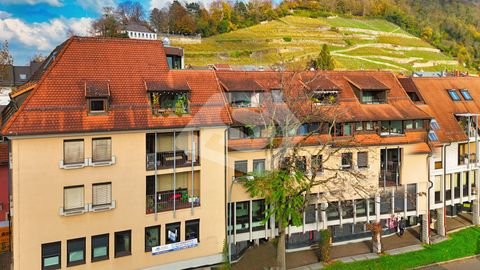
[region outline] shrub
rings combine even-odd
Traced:
[[[287,36],[282,38],[284,39],[283,40],[286,42],[291,42],[292,40],[292,38]]]
[[[319,250],[318,257],[319,261],[326,262],[330,260],[331,239],[331,235],[330,230],[322,230],[320,231]]]

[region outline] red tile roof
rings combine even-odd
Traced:
[[[425,105],[418,105],[418,107],[434,117],[441,129],[434,130],[439,139],[439,143],[446,143],[458,141],[466,141],[467,137],[464,131],[458,122],[455,116],[457,114],[472,113],[476,114],[480,113],[480,78],[476,77],[456,77],[434,78],[428,78],[413,78],[413,81],[424,99]],[[461,101],[453,101],[447,93],[447,89],[468,89],[473,101],[465,101],[462,97]]]
[[[368,76],[347,76],[346,79],[356,87],[361,90],[386,90],[390,89],[384,84],[375,78],[375,77],[366,75]]]
[[[83,132],[181,127],[188,126],[202,126],[225,125],[231,122],[222,91],[219,87],[213,71],[196,71],[174,70],[169,71],[163,46],[160,41],[72,37],[62,47],[31,93],[14,116],[3,126],[2,133],[6,135],[22,135]],[[191,88],[190,107],[190,114],[181,116],[153,116],[145,86],[145,81],[186,81]],[[106,115],[88,116],[85,95],[85,80],[94,81],[110,81],[110,101],[109,110]]]
[[[109,82],[107,81],[86,81],[85,84],[85,97],[92,98],[100,97],[102,98],[109,97],[110,95],[109,86]]]

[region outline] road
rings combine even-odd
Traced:
[[[450,263],[443,264],[436,266],[421,268],[421,270],[461,270],[480,269],[480,257],[477,257],[469,259]]]

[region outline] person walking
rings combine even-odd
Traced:
[[[404,218],[402,217],[400,221],[398,222],[399,234],[401,236],[403,236],[405,229],[406,226]]]

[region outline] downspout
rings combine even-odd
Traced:
[[[444,221],[443,219],[445,234],[446,234],[447,227],[446,226],[446,192],[445,194],[446,188],[446,169],[447,165],[446,156],[446,148],[451,145],[451,142],[447,143],[449,144],[444,144],[443,147],[443,156],[442,160],[444,161],[443,172],[443,179],[444,185],[443,192],[444,196],[443,201],[443,205],[444,217],[443,215]],[[450,191],[451,193],[451,190]],[[452,201],[452,198],[451,199]]]
[[[427,222],[428,222],[427,226],[428,230],[428,244],[430,244],[431,234],[430,224],[431,220],[431,194],[431,189],[432,189],[434,185],[430,178],[431,172],[430,168],[432,153],[430,152],[427,156],[427,180],[429,184],[427,195]],[[445,161],[443,165],[444,167],[445,165]]]
[[[176,192],[176,133],[174,130],[173,135],[173,199],[173,217],[176,218],[176,198],[175,198],[177,190]]]
[[[191,153],[192,157],[191,164],[191,184],[192,188],[191,193],[191,214],[194,215],[194,191],[195,186],[194,183],[194,164],[196,161],[196,149],[194,139],[195,141],[194,135],[195,133],[192,129],[191,134],[191,149],[192,149]]]
[[[13,244],[12,227],[12,223],[11,212],[13,200],[12,184],[13,180],[12,177],[13,173],[12,154],[12,145],[11,140],[8,140],[8,171],[8,208],[9,236],[9,251],[11,254],[11,260],[13,263],[13,254],[12,250]]]
[[[155,221],[157,221],[158,217],[158,197],[157,193],[158,185],[157,183],[158,179],[158,170],[157,166],[158,158],[157,150],[158,152],[157,146],[158,140],[157,138],[158,134],[156,131],[154,134],[155,138],[154,141],[155,145],[154,150],[154,174],[155,180],[154,178],[155,183],[154,184],[155,188],[154,193],[154,203]]]
[[[225,212],[225,232],[227,248],[229,252],[231,248],[229,242],[228,226],[229,222],[229,214],[228,212],[229,210],[227,198],[227,187],[228,183],[227,178],[227,172],[228,162],[227,158],[228,148],[228,143],[227,138],[228,126],[224,131],[224,180],[225,184],[224,189]],[[231,262],[229,261],[228,261],[229,264]],[[230,258],[226,259],[230,260]]]

